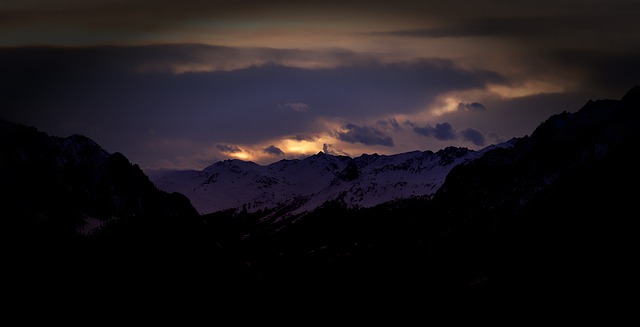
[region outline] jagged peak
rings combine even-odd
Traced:
[[[0,118],[0,131],[3,133],[28,133],[28,134],[32,133],[36,134],[38,133],[42,136],[49,135],[39,130],[35,127],[19,123],[11,122]]]
[[[470,151],[472,151],[465,147],[448,146],[444,148],[437,151],[436,154],[440,155],[451,154],[459,154],[461,155]]]

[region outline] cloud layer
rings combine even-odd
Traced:
[[[447,145],[482,147],[491,142],[525,135],[551,114],[579,109],[588,99],[617,98],[632,86],[640,84],[640,2],[619,0],[606,1],[568,0],[454,2],[450,1],[352,1],[294,2],[282,0],[246,2],[183,0],[179,5],[169,0],[97,0],[92,2],[27,0],[0,2],[0,118],[32,125],[59,136],[81,133],[91,137],[111,151],[120,151],[144,167],[166,166],[201,168],[211,160],[238,158],[266,163],[285,158],[296,158],[321,151],[343,155],[369,152],[392,153],[422,149],[437,150]]]

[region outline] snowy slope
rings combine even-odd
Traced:
[[[254,212],[261,209],[272,209],[288,206],[291,213],[298,213],[314,209],[328,201],[340,201],[349,207],[370,207],[392,200],[433,194],[442,184],[448,172],[455,166],[477,158],[495,145],[479,151],[475,151],[464,148],[448,147],[437,152],[427,151],[416,151],[393,155],[364,154],[355,158],[328,155],[321,152],[301,160],[284,160],[265,166],[239,160],[227,160],[215,163],[201,171],[172,171],[153,176],[153,181],[157,187],[168,192],[180,192],[187,196],[198,211],[203,214],[229,209],[245,210],[249,212]],[[511,146],[509,142],[498,146]]]

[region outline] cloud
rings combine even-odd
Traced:
[[[271,145],[263,149],[263,152],[267,153],[267,154],[276,156],[280,156],[284,155],[284,152],[279,148],[273,145]]]
[[[296,135],[295,135],[288,137],[288,139],[298,141],[307,141],[311,142],[315,141],[317,137],[316,136],[308,135],[298,134]]]
[[[391,118],[387,120],[380,120],[376,122],[376,126],[384,130],[397,132],[401,129],[400,125],[395,118]]]
[[[413,126],[413,131],[418,134],[429,137],[433,137],[439,140],[452,140],[456,138],[456,134],[451,124],[446,122],[442,123],[438,123],[433,127],[429,125],[422,127],[416,125],[411,122],[407,123]]]
[[[332,144],[328,144],[327,143],[323,144],[323,152],[326,154],[338,156],[350,156],[350,154],[334,147]]]
[[[329,21],[339,25],[346,19],[352,25],[362,27],[362,21],[357,18],[385,17],[369,27],[389,26],[396,27],[398,22],[413,22],[417,20],[440,24],[426,28],[388,32],[389,35],[423,37],[458,37],[480,35],[503,35],[508,33],[529,34],[534,33],[546,23],[551,25],[550,30],[556,29],[561,30],[590,22],[598,28],[607,28],[610,23],[616,25],[616,17],[633,17],[639,8],[636,1],[607,1],[605,6],[602,1],[513,1],[488,0],[480,2],[466,2],[462,5],[449,1],[395,1],[392,11],[386,1],[332,1],[296,3],[285,0],[245,2],[182,0],[177,7],[174,0],[139,0],[135,1],[105,0],[88,2],[81,5],[71,0],[60,0],[53,3],[49,1],[18,1],[1,7],[5,24],[9,27],[30,27],[39,23],[45,26],[70,26],[69,30],[78,29],[90,32],[113,30],[123,33],[148,35],[150,31],[159,34],[169,31],[185,32],[196,23],[205,31],[228,31],[234,29],[253,29],[288,22],[291,17],[297,18],[296,30],[308,24],[301,23],[307,21],[313,26]],[[593,18],[597,19],[601,24],[593,24]],[[339,10],[339,15],[329,14]],[[515,31],[508,30],[515,24]]]
[[[231,71],[258,66],[270,65],[311,69],[331,68],[375,63],[381,60],[381,55],[356,52],[345,49],[282,49],[263,47],[235,47],[215,45],[193,44],[160,44],[143,47],[113,47],[110,55],[114,56],[127,55],[127,62],[132,65],[135,71],[148,73],[159,72],[168,72],[177,74],[224,71]]]
[[[436,139],[443,140],[448,140],[455,139],[455,133],[452,126],[448,123],[444,123],[436,124],[435,129],[434,127],[433,135]]]
[[[460,102],[458,105],[458,110],[465,111],[483,111],[487,110],[485,106],[477,102],[469,103]]]
[[[580,33],[595,35],[604,32],[610,33],[616,31],[630,34],[628,30],[624,32],[625,26],[636,25],[638,21],[633,21],[633,15],[616,13],[614,8],[602,8],[594,10],[581,16],[575,8],[569,8],[563,13],[557,7],[550,7],[548,12],[537,15],[525,15],[513,12],[509,17],[498,18],[479,15],[472,17],[450,17],[435,27],[373,32],[372,35],[421,38],[455,38],[478,37],[508,37],[516,39],[533,40],[560,38],[580,36]],[[593,24],[593,19],[599,16],[600,20],[607,21],[607,24]],[[630,10],[639,10],[638,4],[626,4],[633,6]],[[556,13],[552,13],[555,9]]]
[[[472,128],[468,128],[460,132],[461,135],[463,140],[468,141],[478,146],[483,146],[485,143],[485,138],[483,134],[477,130],[476,130]]]
[[[551,29],[540,25],[544,23],[557,27],[561,25],[567,26],[569,23],[560,18],[554,19],[550,17],[544,17],[528,18],[519,16],[514,18],[491,18],[481,17],[474,19],[452,19],[447,23],[437,27],[377,32],[373,35],[382,35],[404,37],[429,38],[451,38],[474,37],[501,36],[525,36],[540,35]]]
[[[474,37],[507,36],[520,37],[538,35],[544,34],[555,27],[558,28],[567,27],[570,23],[560,17],[556,18],[550,17],[524,17],[516,15],[512,18],[490,18],[479,16],[473,18],[451,17],[447,22],[435,27],[397,30],[370,33],[375,35],[422,38],[459,38]],[[548,24],[554,27],[546,27],[542,24]]]
[[[0,88],[8,91],[3,99],[3,111],[9,111],[13,116],[42,117],[45,123],[71,119],[82,120],[94,126],[122,125],[124,118],[132,125],[151,125],[162,135],[196,137],[214,144],[218,142],[211,137],[238,144],[249,144],[287,135],[321,132],[313,126],[320,117],[339,117],[351,122],[364,117],[383,117],[390,114],[414,113],[423,109],[444,93],[484,88],[489,83],[499,84],[505,81],[501,75],[488,71],[462,69],[449,60],[429,59],[387,64],[355,61],[351,64],[351,58],[360,54],[344,50],[346,61],[331,69],[307,69],[252,61],[257,58],[265,59],[290,58],[305,61],[307,57],[322,56],[329,50],[253,49],[177,44],[179,45],[124,46],[81,48],[30,47],[26,48],[0,48],[0,69],[6,79],[0,79]],[[175,74],[171,67],[216,64],[219,57],[221,61],[240,59],[248,62],[230,63],[227,68],[249,66],[230,70],[205,70],[198,73]],[[293,115],[287,110],[273,110],[275,105],[293,97],[306,100],[302,102],[288,102],[290,110],[304,110],[314,104],[305,114]]]
[[[502,75],[488,70],[463,68],[451,60],[430,59],[389,63],[372,62],[345,64],[328,69],[307,69],[260,62],[246,68],[177,74],[172,69],[140,70],[147,61],[159,67],[205,63],[228,55],[253,61],[252,51],[266,54],[265,61],[281,56],[294,59],[300,53],[303,59],[324,55],[327,51],[280,49],[246,49],[193,44],[187,45],[116,46],[87,48],[57,47],[0,48],[0,89],[6,91],[0,102],[3,118],[36,126],[58,136],[80,131],[110,150],[123,152],[142,166],[154,165],[161,159],[172,160],[178,156],[189,157],[192,153],[241,154],[251,148],[266,161],[277,158],[263,153],[262,149],[274,140],[287,139],[317,141],[316,152],[325,142],[339,144],[333,138],[358,145],[340,144],[345,152],[361,152],[360,144],[387,146],[389,151],[408,151],[437,140],[463,139],[451,126],[473,126],[484,131],[497,131],[506,138],[530,133],[538,122],[557,112],[579,108],[589,98],[618,98],[629,86],[622,87],[614,93],[592,92],[552,94],[512,98],[483,95],[489,85],[517,85],[517,77],[507,79]],[[540,62],[571,63],[565,67],[588,73],[580,81],[593,89],[610,82],[614,85],[637,81],[640,55],[614,56],[604,54],[580,57],[581,52],[564,52],[539,58]],[[421,115],[448,94],[452,94],[451,111],[458,111],[461,99],[471,99],[490,109],[470,122],[467,114],[449,115],[446,123],[425,126],[428,119]],[[133,139],[145,142],[160,138],[184,138],[194,144],[194,148],[178,147],[171,153],[157,149],[141,148]],[[299,115],[284,103],[313,105],[313,109]],[[335,122],[336,117],[348,122],[358,122],[336,131],[335,124],[321,123],[325,121]],[[419,121],[420,125],[405,125],[390,117]],[[65,121],[83,122],[87,127],[63,127]],[[352,52],[344,51],[345,63],[358,56]],[[479,109],[474,103],[463,102],[464,110]],[[292,151],[280,143],[273,143],[290,155]],[[329,135],[320,141],[318,135]]]
[[[448,27],[443,27],[419,29],[399,30],[380,32],[374,32],[370,34],[374,35],[391,36],[407,37],[430,38],[457,37],[474,37],[491,35],[495,32],[491,29],[475,29],[470,26],[446,26]]]
[[[307,112],[310,110],[310,106],[304,103],[285,103],[284,106],[291,109],[292,110],[298,112]]]
[[[394,145],[393,140],[390,136],[386,135],[385,133],[374,127],[364,126],[360,126],[350,123],[343,127],[348,131],[344,132],[337,132],[336,135],[338,139],[346,142],[353,143],[361,143],[367,145],[381,145],[391,147]]]
[[[408,125],[412,126],[415,133],[428,137],[432,137],[438,140],[452,140],[457,139],[457,133],[449,122],[437,123],[434,127],[430,125],[423,126],[419,126],[412,122],[407,122]],[[485,144],[485,136],[480,132],[472,128],[467,128],[459,133],[463,140],[470,142],[476,145],[481,146]]]
[[[589,96],[593,97],[594,92],[601,92],[604,90],[611,92],[621,92],[618,90],[625,90],[634,85],[640,85],[640,48],[636,48],[631,51],[624,53],[597,51],[584,51],[572,50],[556,51],[545,54],[544,60],[552,64],[561,72],[571,72],[572,75],[581,76],[578,82],[581,90],[589,89],[593,90]]]
[[[242,151],[239,147],[231,145],[219,144],[215,146],[220,152],[227,153],[238,153]]]

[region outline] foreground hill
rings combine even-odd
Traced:
[[[233,263],[223,264],[217,248],[205,248],[201,245],[208,239],[201,235],[203,221],[184,195],[158,190],[137,165],[131,164],[121,153],[109,153],[87,137],[78,135],[62,138],[48,135],[33,128],[0,120],[0,197],[1,201],[0,237],[2,241],[3,274],[8,286],[18,296],[73,294],[80,292],[85,296],[96,296],[102,292],[158,292],[189,280],[186,275],[213,277],[226,274]],[[166,281],[161,288],[155,289],[160,281]],[[168,269],[179,265],[181,270]]]

